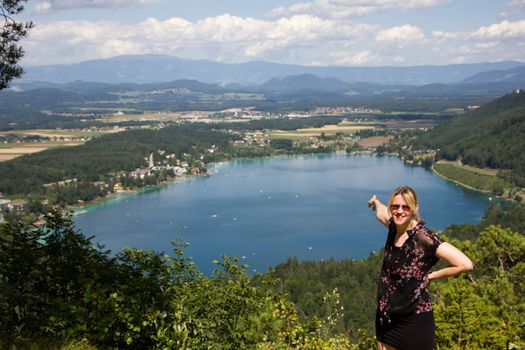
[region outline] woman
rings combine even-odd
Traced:
[[[409,187],[400,187],[393,192],[386,207],[374,195],[368,203],[376,213],[377,219],[389,229],[385,246],[384,257],[378,291],[378,305],[376,317],[376,333],[379,350],[430,350],[434,348],[434,339],[435,327],[432,305],[427,287],[430,281],[459,274],[474,269],[470,259],[454,246],[445,242],[425,226],[419,215],[418,199],[415,191]],[[439,259],[445,260],[450,266],[432,273],[431,269]]]

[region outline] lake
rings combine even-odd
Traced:
[[[397,158],[362,155],[331,154],[327,155],[261,158],[215,164],[209,167],[212,177],[195,177],[189,180],[177,182],[149,191],[113,197],[99,204],[87,207],[85,213],[74,216],[75,224],[87,236],[95,235],[94,241],[117,253],[125,246],[171,252],[170,242],[179,238],[191,244],[186,252],[203,272],[209,273],[215,266],[210,262],[223,254],[240,257],[241,262],[249,265],[248,273],[263,272],[293,256],[303,260],[317,260],[333,258],[364,258],[384,245],[386,230],[375,218],[374,214],[367,206],[367,201],[374,193],[385,203],[393,190],[402,185],[410,185],[418,192],[422,217],[430,228],[440,230],[451,224],[478,223],[492,199],[487,195],[466,189],[439,177],[430,170],[405,164]]]

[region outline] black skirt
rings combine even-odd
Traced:
[[[435,323],[433,313],[432,311],[429,312],[422,312],[418,314],[413,313],[402,315],[395,315],[391,316],[389,321],[386,317],[381,318],[379,312],[376,315],[376,333],[377,339],[383,343],[394,347],[399,350],[430,350],[434,349],[435,339]]]

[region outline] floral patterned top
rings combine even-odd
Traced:
[[[414,227],[407,231],[408,237],[401,247],[395,247],[396,226],[392,219],[389,222],[389,229],[384,251],[384,256],[378,291],[378,310],[381,321],[388,320],[394,314],[406,314],[433,311],[430,295],[427,288],[427,275],[439,259],[435,255],[436,249],[444,241],[432,231],[425,226],[422,220]]]

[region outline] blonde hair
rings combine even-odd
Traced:
[[[418,198],[416,192],[412,188],[407,186],[397,188],[390,197],[388,204],[389,209],[394,199],[397,195],[401,195],[405,201],[410,207],[412,211],[414,219],[417,221],[421,220],[418,207]]]

